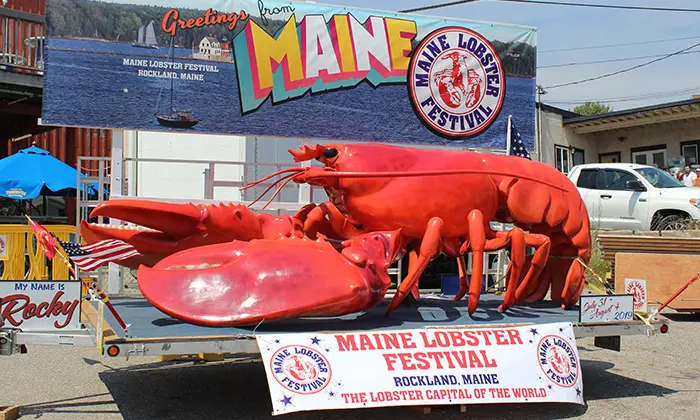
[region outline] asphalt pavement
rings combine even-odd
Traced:
[[[227,359],[222,362],[203,362],[185,361],[159,362],[153,357],[111,359],[99,356],[93,348],[81,348],[32,346],[27,354],[0,357],[0,405],[21,405],[21,419],[64,420],[135,419],[272,419],[270,397],[263,367],[257,359]],[[467,406],[467,412],[462,414],[457,406],[434,407],[429,415],[407,407],[297,413],[281,416],[290,420],[333,419],[384,420],[389,417],[430,420],[469,419],[612,419],[617,420],[700,419],[700,362],[697,356],[700,345],[700,315],[667,314],[672,321],[670,333],[664,335],[623,337],[621,352],[595,348],[591,338],[577,341],[582,365],[586,406],[562,404],[503,404]]]

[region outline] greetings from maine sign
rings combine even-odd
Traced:
[[[536,33],[533,28],[305,3],[243,0],[238,1],[206,0],[199,2],[152,0],[120,0],[111,3],[91,0],[48,0],[43,122],[47,124],[145,130],[176,130],[185,132],[408,143],[443,144],[504,148],[509,114],[529,148],[534,139]]]

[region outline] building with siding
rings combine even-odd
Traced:
[[[539,108],[541,123],[542,160],[547,163],[566,173],[576,164],[606,162],[626,162],[653,165],[667,168],[700,165],[700,97],[692,99],[630,109],[592,116],[584,116],[543,104]]]

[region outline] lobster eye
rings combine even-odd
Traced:
[[[338,150],[335,148],[329,148],[324,150],[323,149],[323,154],[324,158],[333,158],[337,156],[338,154]]]

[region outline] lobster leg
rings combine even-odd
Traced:
[[[523,301],[534,293],[540,277],[549,257],[551,242],[549,238],[545,235],[539,234],[526,234],[525,239],[527,245],[535,247],[536,251],[531,260],[529,269],[523,280],[517,288],[515,298],[517,302]]]
[[[338,239],[349,239],[360,235],[366,233],[355,227],[337,208],[332,202],[325,202],[308,210],[299,218],[303,221],[304,231],[307,236],[314,239],[319,231],[326,236],[331,237],[335,236]],[[298,215],[309,206],[305,206],[297,215]]]
[[[409,271],[406,277],[397,289],[396,293],[389,305],[386,312],[387,315],[394,311],[404,300],[410,291],[416,287],[419,279],[430,261],[441,253],[441,247],[442,243],[441,236],[441,231],[443,224],[442,218],[434,217],[428,222],[428,226],[421,242],[415,264],[409,264]]]
[[[499,307],[499,311],[504,312],[514,304],[516,300],[516,292],[526,258],[526,235],[522,229],[516,227],[507,232],[507,237],[510,237],[511,247],[511,261],[508,266],[506,271],[508,280],[503,304]]]

